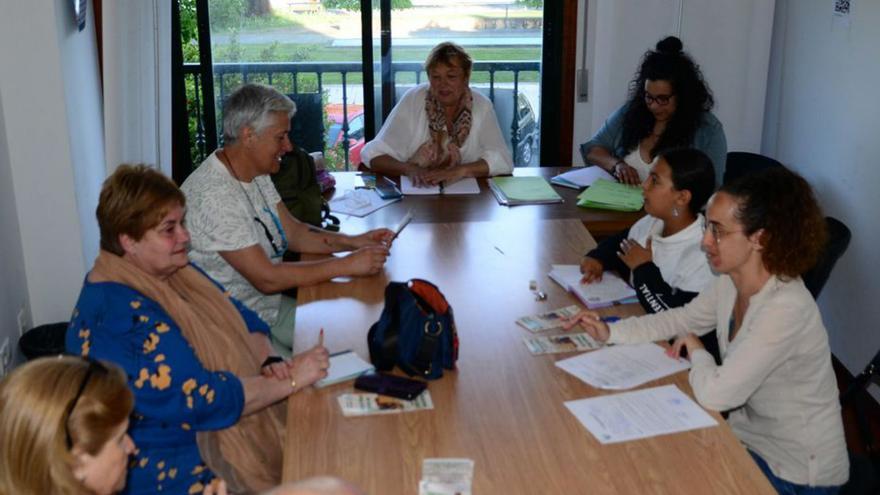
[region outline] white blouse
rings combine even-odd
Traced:
[[[399,161],[406,161],[412,157],[421,145],[429,139],[428,117],[425,108],[425,101],[429,87],[427,83],[415,87],[408,91],[396,105],[375,138],[364,146],[361,155],[362,162],[369,167],[371,160],[378,156],[388,155]],[[511,154],[502,136],[495,112],[491,101],[480,93],[472,90],[473,101],[471,130],[460,151],[462,163],[469,163],[484,159],[488,165],[490,176],[509,174],[513,169]]]

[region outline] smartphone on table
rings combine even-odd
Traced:
[[[359,376],[355,381],[354,388],[361,390],[376,393],[406,400],[411,400],[416,398],[425,390],[427,386],[426,382],[384,373],[372,373]]]

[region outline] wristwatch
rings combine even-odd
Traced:
[[[261,365],[261,369],[272,364],[282,362],[285,360],[282,357],[278,356],[268,356]]]

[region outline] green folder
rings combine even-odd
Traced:
[[[621,183],[609,181],[605,179],[598,179],[589,187],[579,195],[577,205],[583,207],[595,208],[622,211],[638,211],[642,209],[644,200],[641,188],[627,185]]]
[[[488,180],[490,188],[500,204],[510,206],[526,204],[537,204],[558,203],[564,201],[543,177],[520,177],[506,176],[504,177],[495,177]]]

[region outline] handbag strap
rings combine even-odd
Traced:
[[[444,331],[443,324],[441,321],[432,316],[426,321],[422,330],[423,334],[420,346],[411,366],[404,365],[403,363],[399,363],[402,369],[409,374],[420,374],[426,376],[431,373],[433,365],[433,359],[440,341],[440,337]]]

